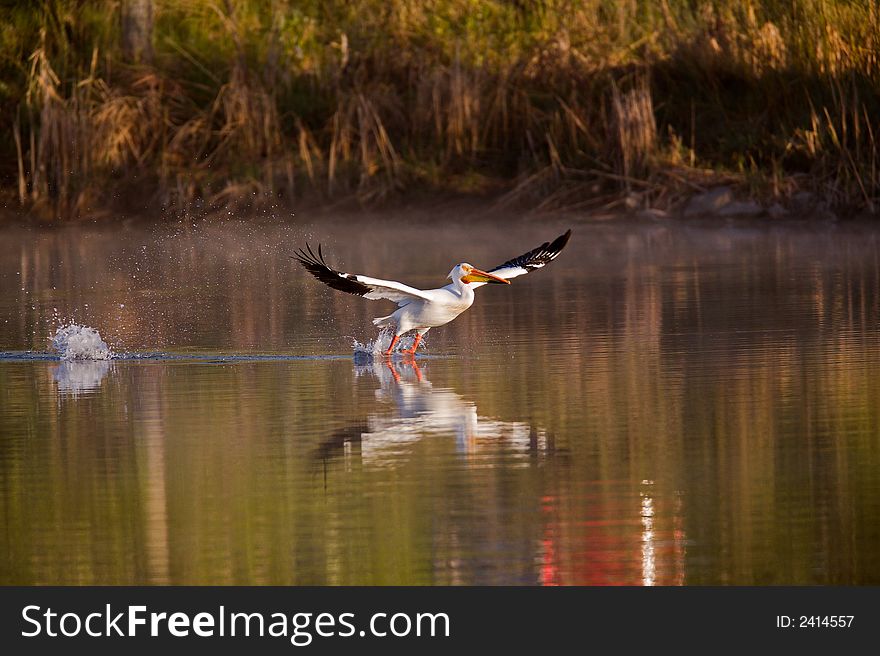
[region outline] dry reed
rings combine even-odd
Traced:
[[[153,62],[125,64],[110,41],[100,57],[96,36],[86,55],[45,18],[22,76],[22,92],[10,116],[10,179],[21,203],[60,217],[73,216],[112,199],[135,180],[165,208],[239,208],[295,201],[305,195],[353,198],[375,204],[414,186],[448,191],[499,179],[508,187],[499,204],[602,211],[648,207],[673,208],[692,191],[731,180],[756,194],[780,200],[800,189],[813,191],[836,208],[875,211],[880,193],[876,135],[880,104],[880,11],[870,2],[793,3],[788,9],[771,2],[674,2],[620,5],[612,12],[601,2],[486,3],[484,14],[473,14],[465,0],[438,0],[431,15],[419,2],[398,0],[390,16],[366,0],[325,3],[320,11],[309,4],[194,1],[180,5],[156,0]],[[73,26],[85,17],[59,0]],[[179,33],[189,21],[198,21],[185,42]],[[91,17],[93,29],[108,18]]]

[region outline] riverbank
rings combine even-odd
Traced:
[[[625,213],[780,217],[791,213],[843,216],[875,213],[880,195],[878,124],[880,110],[880,12],[874,2],[750,2],[570,3],[557,0],[506,2],[455,0],[375,2],[180,2],[141,0],[107,8],[105,3],[53,1],[2,8],[0,106],[3,204],[49,221],[155,211],[173,214],[256,214],[278,208],[336,205],[377,208],[434,197],[490,198],[501,209],[535,212],[578,212],[598,216]]]
[[[372,208],[363,206],[353,197],[326,202],[304,200],[294,205],[266,202],[257,207],[243,204],[235,210],[194,205],[185,211],[138,205],[103,207],[62,220],[47,214],[22,209],[16,204],[0,204],[0,224],[51,228],[88,223],[95,225],[118,224],[128,227],[160,223],[196,224],[203,223],[246,222],[263,225],[282,223],[293,225],[327,221],[336,224],[342,222],[351,225],[374,222],[413,226],[437,222],[440,216],[455,224],[495,224],[501,226],[522,222],[542,223],[563,220],[573,225],[612,223],[628,225],[651,224],[733,225],[752,226],[818,225],[831,223],[874,224],[878,215],[865,211],[842,213],[834,211],[827,202],[805,191],[783,203],[776,201],[770,203],[739,196],[733,187],[721,185],[686,197],[673,209],[627,207],[627,198],[623,195],[612,207],[589,210],[579,209],[542,209],[507,205],[507,195],[400,194]]]

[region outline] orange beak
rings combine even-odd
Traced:
[[[510,284],[509,280],[500,277],[484,271],[474,268],[473,268],[470,273],[462,278],[462,281],[466,283],[479,282],[499,284]]]

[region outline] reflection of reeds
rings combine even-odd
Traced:
[[[154,2],[153,56],[127,65],[109,26],[116,17],[88,1],[72,7],[59,0],[45,3],[46,11],[10,13],[20,51],[32,53],[5,106],[12,129],[8,146],[19,198],[62,215],[76,214],[136,181],[166,207],[186,207],[199,200],[212,207],[263,204],[296,194],[354,195],[362,202],[377,202],[413,184],[443,189],[481,190],[500,179],[509,188],[501,203],[524,203],[544,209],[672,206],[691,190],[732,178],[757,192],[783,197],[800,187],[819,193],[833,206],[874,209],[880,188],[875,133],[880,104],[880,14],[874,2],[801,2],[783,7],[771,2],[663,2],[651,10],[638,3],[609,6],[600,2],[487,3],[478,16],[467,0],[438,0],[429,14],[421,3],[397,0],[394,11],[382,12],[374,1],[311,3],[192,0],[185,4]]]
[[[480,367],[470,358],[438,358],[429,364],[433,389],[455,391],[489,417],[547,427],[556,449],[525,453],[493,445],[496,460],[457,457],[448,438],[423,440],[410,458],[380,471],[357,466],[359,421],[378,411],[373,382],[334,362],[240,363],[235,366],[127,365],[103,380],[101,396],[75,403],[57,396],[52,363],[5,366],[3,432],[10,442],[4,473],[13,483],[0,509],[9,538],[0,576],[6,583],[79,583],[184,582],[306,584],[327,581],[350,584],[382,582],[362,557],[380,547],[399,583],[415,583],[417,571],[400,553],[422,553],[435,582],[486,583],[483,560],[470,558],[487,544],[519,544],[524,568],[551,560],[541,546],[552,546],[558,583],[641,582],[645,495],[652,497],[657,583],[677,582],[683,547],[686,584],[863,584],[876,582],[880,568],[875,529],[880,523],[876,494],[880,464],[880,292],[876,234],[864,226],[843,224],[826,232],[726,230],[596,224],[583,227],[564,258],[513,294],[475,305],[459,319],[432,335],[431,353],[444,353],[471,342],[485,353]],[[347,348],[342,336],[369,326],[373,305],[329,295],[287,269],[288,226],[227,225],[188,231],[139,225],[126,232],[87,229],[89,239],[73,240],[66,231],[12,230],[0,254],[0,279],[16,278],[28,290],[3,336],[23,348],[44,348],[43,326],[57,301],[62,315],[90,301],[93,321],[131,350],[179,347],[182,333],[238,353]],[[436,270],[411,243],[434,240],[440,264],[462,233],[422,223],[408,228],[357,229],[364,239],[339,239],[338,259],[378,271],[391,252],[403,257],[399,271]],[[499,251],[497,226],[469,223],[470,247],[482,262]],[[507,340],[487,342],[485,328],[511,325]],[[329,310],[337,327],[327,342],[303,338],[326,329]],[[423,490],[437,490],[425,524]],[[303,565],[290,567],[290,544],[297,544]],[[499,584],[516,578],[507,566],[494,573]],[[836,556],[828,567],[816,568],[817,554]],[[114,289],[127,289],[125,309],[119,309]],[[118,257],[151,243],[143,257]],[[529,244],[544,228],[515,238]],[[766,567],[775,552],[779,567]]]

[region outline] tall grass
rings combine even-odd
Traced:
[[[543,208],[675,207],[690,192],[725,180],[769,201],[807,190],[835,209],[874,211],[880,191],[877,135],[880,112],[880,11],[871,0],[711,1],[503,0],[271,0],[154,0],[151,57],[132,62],[121,44],[119,3],[84,0],[46,0],[2,9],[0,112],[9,129],[0,138],[8,164],[1,172],[11,195],[54,216],[72,216],[127,199],[169,207],[244,208],[311,197],[319,199],[352,197],[371,204],[411,189],[500,194],[500,203]]]

